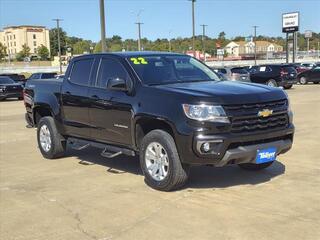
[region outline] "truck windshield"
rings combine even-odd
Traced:
[[[128,61],[133,68],[139,76],[143,83],[149,85],[156,85],[176,83],[183,82],[192,82],[209,81],[220,80],[218,76],[208,67],[197,60],[193,58],[188,56],[170,55],[150,55],[146,56],[139,56],[129,57]]]

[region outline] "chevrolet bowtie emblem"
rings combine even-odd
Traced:
[[[264,109],[263,110],[258,112],[258,116],[261,117],[267,117],[271,115],[272,115],[273,111],[274,110]]]

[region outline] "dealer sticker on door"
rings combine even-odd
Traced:
[[[258,164],[268,162],[274,161],[276,158],[276,152],[277,152],[275,147],[271,147],[266,149],[260,150],[257,151],[256,162]]]

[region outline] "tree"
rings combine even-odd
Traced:
[[[16,58],[18,61],[22,61],[25,59],[23,58],[29,57],[30,53],[30,47],[29,47],[25,44],[22,45],[22,50],[17,54]]]
[[[50,45],[51,55],[53,56],[57,56],[59,51],[58,42],[58,29],[56,28],[52,28],[54,29],[50,29],[49,34],[50,41]],[[64,55],[66,51],[66,47],[67,35],[65,31],[64,32],[62,28],[59,28],[60,38],[60,44],[62,55]]]
[[[74,54],[83,54],[85,52],[90,52],[90,48],[91,44],[90,41],[82,40],[77,42],[72,45],[73,53]]]
[[[6,46],[4,46],[1,42],[0,45],[0,62],[7,54],[6,48],[7,50]]]
[[[49,51],[47,47],[43,45],[42,45],[37,48],[37,52],[41,60],[48,60],[49,56]]]

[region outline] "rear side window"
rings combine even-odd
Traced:
[[[219,72],[223,74],[226,74],[227,73],[226,69],[218,69],[218,73]]]
[[[55,77],[56,73],[43,73],[41,77],[42,77],[42,79],[56,78]]]
[[[40,74],[38,73],[34,74],[33,73],[29,79],[36,80],[34,79],[39,79],[40,78]]]
[[[102,58],[100,65],[97,81],[96,85],[97,87],[106,88],[107,84],[107,82],[111,79],[116,78],[120,78],[125,80],[129,80],[129,76],[127,72],[120,62],[114,59],[108,58]]]
[[[68,79],[73,83],[75,83],[81,85],[89,85],[90,76],[91,70],[93,63],[94,59],[92,58],[86,58],[88,59],[84,59],[76,61],[73,64],[73,66],[70,78]]]
[[[248,73],[245,69],[241,68],[232,68],[231,71],[232,73],[241,74],[247,74]]]

